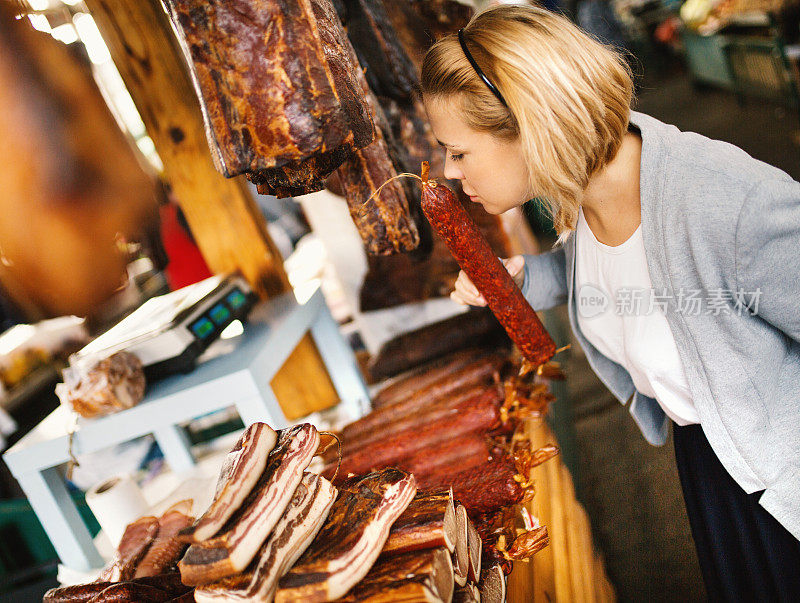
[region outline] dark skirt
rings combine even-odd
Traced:
[[[757,503],[762,492],[747,494],[730,476],[721,464],[708,442],[700,425],[674,426],[673,432],[676,459],[688,515],[708,596],[711,601],[800,601],[800,543],[774,518]]]

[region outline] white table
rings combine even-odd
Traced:
[[[99,419],[80,419],[74,434],[73,451],[77,455],[95,452],[152,433],[173,471],[184,472],[196,462],[182,424],[207,413],[234,406],[245,424],[263,420],[278,430],[289,425],[269,383],[304,335],[310,331],[340,399],[339,408],[345,416],[355,420],[369,410],[369,396],[351,349],[342,336],[325,303],[321,291],[317,290],[305,304],[298,304],[293,294],[288,293],[255,307],[242,335],[234,340],[216,342],[211,348],[228,345],[234,348],[227,353],[201,362],[192,373],[165,378],[149,387],[145,399],[133,408]],[[73,421],[71,413],[61,406],[4,454],[4,460],[24,491],[64,565],[82,571],[100,567],[102,560],[93,543],[90,534],[68,492],[61,466],[68,462],[69,428]]]

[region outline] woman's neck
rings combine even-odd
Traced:
[[[637,133],[629,132],[623,138],[621,146],[613,160],[590,179],[581,204],[586,221],[595,237],[602,243],[611,246],[617,246],[628,240],[641,223],[640,183],[641,138]]]

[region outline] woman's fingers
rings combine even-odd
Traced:
[[[477,306],[486,306],[487,302],[477,288],[463,271],[460,271],[456,280],[454,290],[450,296],[452,300],[461,304]],[[510,258],[501,260],[518,287],[522,287],[524,279],[524,259],[522,255],[517,255]]]
[[[524,282],[524,257],[521,255],[516,255],[502,261],[509,273],[512,277],[517,285],[517,286],[521,288]]]
[[[482,295],[463,271],[460,271],[455,283],[455,288],[451,295],[451,299],[459,303],[476,306],[485,306],[486,302]]]

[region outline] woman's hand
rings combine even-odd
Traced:
[[[459,304],[477,306],[486,306],[487,302],[475,286],[464,272],[460,271],[455,284],[455,289],[450,295],[451,299]],[[524,259],[522,255],[518,255],[507,259],[500,259],[519,288],[522,287],[524,279]]]

